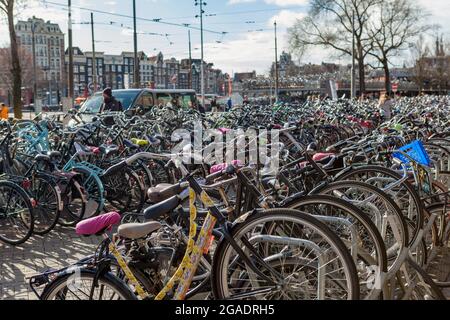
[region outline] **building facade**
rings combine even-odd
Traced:
[[[33,35],[34,40],[36,67],[42,71],[43,77],[37,80],[37,95],[42,104],[58,104],[62,95],[66,93],[67,85],[64,63],[65,59],[65,49],[64,34],[58,25],[35,17],[23,21],[18,21],[15,27],[19,45],[24,48],[32,55],[33,53]]]
[[[155,56],[148,56],[143,52],[138,52],[139,68],[140,86],[144,88],[169,89],[194,89],[197,93],[201,93],[200,59],[193,59],[190,66],[190,59],[184,59],[180,61],[174,58],[165,59],[161,52]],[[96,52],[96,58],[97,90],[107,87],[114,89],[134,88],[134,52],[123,52],[119,55],[109,55],[102,52]],[[92,92],[93,86],[93,75],[92,52],[87,52],[83,53],[78,47],[73,47],[74,67],[74,78],[75,94],[82,96],[88,92]],[[225,77],[221,70],[215,69],[212,63],[205,63],[205,93],[221,95],[225,93]],[[68,65],[68,51],[66,51],[65,64],[67,71]]]

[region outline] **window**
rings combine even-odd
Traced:
[[[85,71],[85,66],[84,65],[80,65],[79,67],[79,71],[82,73],[86,72]]]
[[[146,92],[139,97],[136,103],[136,104],[145,108],[150,107],[154,105],[153,97],[152,93]]]

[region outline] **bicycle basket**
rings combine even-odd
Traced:
[[[432,163],[421,141],[416,140],[411,143],[398,149],[405,153],[418,163],[425,166],[431,167]],[[406,164],[412,162],[407,157],[400,153],[397,152],[392,155]]]

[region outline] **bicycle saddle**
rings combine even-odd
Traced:
[[[312,158],[313,160],[317,162],[333,156],[334,156],[334,153],[316,153]]]
[[[79,235],[89,236],[90,235],[95,235],[103,233],[105,230],[109,229],[120,221],[120,214],[116,212],[110,212],[102,215],[84,220],[80,222],[76,225],[76,233]]]
[[[101,153],[102,153],[108,156],[119,151],[119,147],[115,145],[101,145],[99,148]]]
[[[163,139],[164,138],[160,135],[157,135],[153,136],[147,136],[148,140],[148,143],[149,141],[151,145],[159,145]]]
[[[149,145],[149,141],[144,139],[139,139],[133,138],[132,140],[132,144],[133,143],[139,146],[143,147]]]
[[[91,155],[93,153],[91,149],[80,144],[76,142],[74,144],[76,151],[80,156],[84,156]]]
[[[50,162],[51,160],[50,161],[50,156],[46,154],[39,154],[35,156],[34,159],[37,162]]]
[[[143,214],[145,219],[148,220],[156,220],[162,216],[170,212],[179,206],[181,201],[180,197],[176,195],[166,200],[159,203],[153,205],[144,210]]]
[[[133,240],[143,238],[161,228],[162,224],[156,221],[151,221],[146,223],[131,223],[123,224],[118,227],[118,234],[120,237]]]
[[[153,203],[158,203],[167,199],[175,195],[179,195],[181,193],[188,187],[188,183],[184,182],[185,183],[171,184],[165,184],[165,183],[157,185],[157,186],[149,188],[147,193],[149,201]]]
[[[127,139],[124,139],[124,143],[125,147],[126,147],[133,150],[139,149],[139,146],[135,144],[131,141]]]

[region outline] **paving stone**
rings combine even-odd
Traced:
[[[98,245],[102,239],[101,237],[78,237],[73,230],[65,228],[57,228],[44,238],[36,236],[32,238],[20,247],[13,247],[0,243],[0,299],[18,299],[22,300],[31,299],[38,299],[29,287],[27,278],[49,269],[58,269],[74,263],[84,257],[93,254]],[[433,273],[437,279],[450,281],[450,248],[445,248],[437,257],[435,261],[430,266],[430,273]],[[450,288],[442,290],[449,300],[450,298]]]
[[[102,239],[99,237],[81,238],[75,234],[73,230],[66,228],[57,228],[49,234],[45,236],[34,236],[28,240],[25,244],[15,247],[0,243],[0,299],[6,299],[25,300],[37,298],[29,287],[27,278],[51,268],[58,269],[70,265],[71,262],[75,262],[84,257],[93,253]]]

